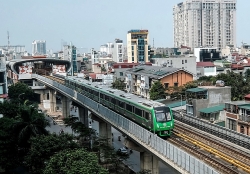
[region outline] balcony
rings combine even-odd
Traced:
[[[246,122],[250,122],[250,115],[239,115],[239,121]]]

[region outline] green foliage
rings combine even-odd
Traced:
[[[45,174],[59,174],[57,173],[64,174],[81,174],[79,173],[94,174],[96,173],[101,174],[108,174],[108,171],[100,166],[98,162],[97,156],[93,153],[85,151],[87,150],[82,149],[68,150],[68,149],[60,152],[52,156],[49,161],[45,164],[45,170],[42,172]]]
[[[118,154],[114,148],[109,143],[110,140],[109,140],[105,138],[99,138],[94,141],[93,150],[93,151],[97,152],[99,159],[100,163],[105,166],[108,166],[110,172],[121,173],[124,171],[124,166],[122,162],[123,161],[128,159],[129,157],[129,156]]]
[[[101,73],[104,72],[106,72],[107,71],[105,67],[103,66],[105,65],[101,66]]]
[[[8,100],[4,100],[3,102],[0,102],[0,113],[3,114],[4,117],[12,118],[16,117],[20,109],[18,108],[20,108],[18,104],[14,103],[13,102]]]
[[[112,84],[112,88],[122,90],[124,90],[126,86],[126,84],[124,83],[125,82],[120,79],[116,79]]]
[[[48,134],[47,130],[45,129],[47,125],[48,127],[49,125],[49,123],[45,118],[43,113],[38,113],[38,108],[35,107],[31,105],[32,106],[21,105],[20,111],[15,119],[15,121],[13,125],[14,130],[17,135],[19,144],[19,146],[27,148],[29,143],[28,142],[31,137],[44,134]]]
[[[50,158],[50,157],[59,152],[66,149],[74,149],[79,147],[73,140],[73,136],[66,134],[58,135],[54,134],[51,134],[47,135],[42,135],[35,137],[30,138],[31,147],[28,153],[25,158],[24,162],[29,169],[30,172],[34,174],[40,174],[44,170],[45,164]]]
[[[1,117],[3,118],[0,118],[0,128],[1,126],[0,133],[0,168],[5,169],[3,170],[7,171],[12,168],[16,167],[20,164],[19,162],[18,153],[18,149],[16,145],[17,144],[17,140],[14,135],[12,129],[12,125],[14,124],[14,120],[10,118],[5,117]]]
[[[24,101],[22,102],[23,104],[25,100],[33,101],[34,99],[34,93],[32,89],[27,85],[23,83],[19,82],[13,85],[9,86],[8,91],[9,89],[8,93],[8,97],[12,100],[18,100],[19,102]]]
[[[156,100],[165,98],[166,94],[165,95],[165,90],[163,86],[160,82],[161,81],[156,81],[152,86],[149,93],[150,95],[150,99],[152,100]]]

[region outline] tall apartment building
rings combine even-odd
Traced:
[[[34,40],[32,43],[32,55],[45,55],[46,53],[46,41]]]
[[[117,39],[115,39],[114,47],[112,57],[113,55],[113,61],[118,62],[116,63],[121,62],[123,62],[123,55],[124,57],[123,50],[124,52],[123,45],[123,40]]]
[[[149,62],[149,41],[148,30],[129,30],[127,34],[127,51],[128,63],[144,63]]]
[[[188,46],[193,49],[196,47],[215,47],[219,50],[223,49],[228,45],[232,45],[236,46],[236,0],[187,0],[174,6],[173,10],[174,22],[174,46],[179,47],[182,45]]]

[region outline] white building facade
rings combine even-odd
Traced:
[[[236,46],[236,0],[187,0],[174,6],[173,10],[174,26],[174,46],[179,47],[182,45],[188,46],[192,49],[203,46],[206,47],[216,47],[220,50],[228,45],[232,45]]]
[[[46,53],[46,41],[36,40],[35,39],[32,43],[32,56],[37,55],[45,55]]]
[[[119,63],[123,62],[124,52],[123,52],[124,50],[123,45],[123,41],[119,39],[116,39],[114,44],[113,55],[112,53],[113,61]]]

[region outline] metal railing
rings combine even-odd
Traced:
[[[181,173],[204,174],[219,174],[216,170],[206,164],[202,161],[187,153],[183,150],[164,140],[153,133],[147,130],[117,113],[100,104],[81,94],[67,87],[49,79],[39,75],[33,74],[32,77],[35,78],[49,87],[59,91],[66,96],[77,102],[87,108],[94,113],[117,129],[122,132],[155,155],[162,160],[170,165],[174,168]]]
[[[182,122],[197,128],[224,139],[236,144],[245,148],[250,149],[250,137],[244,134],[239,133],[233,130],[231,130],[221,126],[207,122],[198,118],[190,116],[186,114],[181,115],[179,111],[173,111],[174,115],[175,115],[175,119]]]

